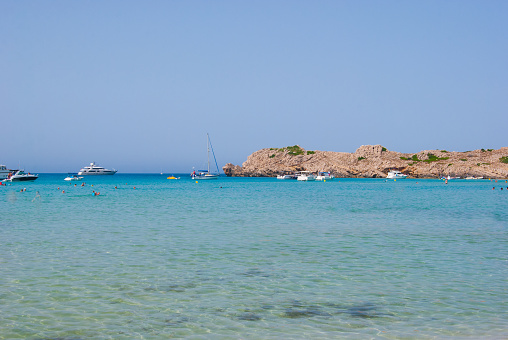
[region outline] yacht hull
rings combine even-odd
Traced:
[[[30,176],[26,176],[28,177],[25,177],[13,178],[8,181],[15,182],[21,182],[30,181],[34,181],[39,177]]]
[[[81,176],[96,176],[109,175],[113,175],[117,172],[110,171],[112,172],[98,172],[94,173],[90,172],[78,172],[78,175]]]
[[[211,175],[209,176],[192,176],[192,179],[197,180],[203,180],[218,179],[219,176]]]

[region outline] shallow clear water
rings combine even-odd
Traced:
[[[422,180],[344,179],[322,182],[283,181],[270,178],[225,178],[197,183],[186,176],[179,180],[166,180],[167,175],[116,175],[85,179],[86,187],[63,181],[65,174],[42,174],[36,182],[0,186],[0,302],[0,339],[132,339],[181,338],[222,339],[435,338],[508,338],[508,184],[504,181],[456,181]]]

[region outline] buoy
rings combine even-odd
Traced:
[[[194,182],[197,183],[198,183],[198,181]]]

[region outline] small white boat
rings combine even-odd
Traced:
[[[300,181],[315,181],[317,176],[311,172],[309,171],[302,171],[297,174],[297,180]]]
[[[22,170],[17,170],[13,173],[10,173],[7,179],[3,180],[4,181],[9,182],[28,181],[33,181],[37,179],[39,175],[32,174],[30,173],[26,173]]]
[[[385,178],[390,179],[403,179],[407,178],[407,175],[403,174],[400,171],[394,170],[390,171],[389,170],[387,177]]]
[[[286,173],[277,176],[277,179],[287,180],[291,179],[295,179],[297,178],[295,174],[294,173],[284,172]]]
[[[78,176],[89,175],[113,175],[118,171],[114,169],[113,170],[109,170],[102,167],[96,165],[95,162],[91,162],[89,166],[86,166],[83,168],[78,172]]]
[[[321,180],[331,180],[335,177],[329,172],[319,172],[317,176],[316,175],[316,180],[320,181]]]
[[[473,176],[469,176],[464,179],[469,180],[475,180],[482,179],[485,177],[477,177]]]
[[[64,179],[66,181],[79,181],[83,179],[83,177],[75,175],[71,176],[69,176]]]
[[[460,179],[460,177],[452,177],[449,175],[445,177],[444,176],[440,178],[443,180],[447,180]]]
[[[294,175],[291,175],[287,174],[285,175],[279,175],[278,174],[277,179],[287,180],[285,179],[295,179]]]

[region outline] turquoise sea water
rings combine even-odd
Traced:
[[[452,181],[426,180],[340,179],[324,182],[283,181],[271,178],[224,178],[196,183],[186,175],[179,180],[166,180],[167,175],[117,175],[85,179],[85,187],[62,181],[66,174],[42,174],[37,181],[0,187],[0,339],[148,339],[171,338],[209,339],[322,339],[338,338],[421,339],[508,339],[508,184],[504,181]]]

